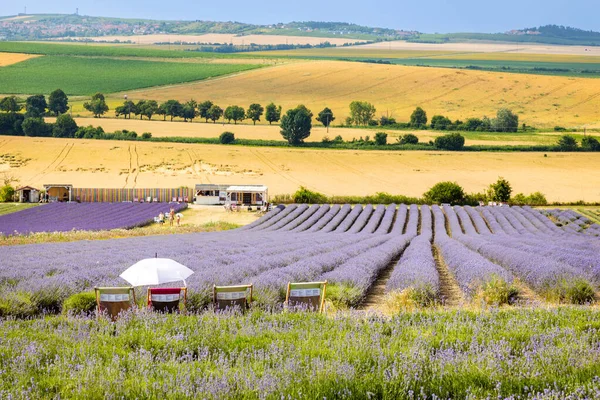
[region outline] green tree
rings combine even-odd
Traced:
[[[219,137],[219,142],[222,144],[230,144],[234,142],[235,141],[235,137],[233,133],[231,132],[223,132]]]
[[[78,129],[78,125],[74,120],[69,114],[60,114],[57,118],[52,130],[53,137],[62,138],[73,138],[75,134]]]
[[[588,136],[584,136],[586,137],[582,138],[581,145],[582,149],[589,151],[600,151],[600,142],[594,137]]]
[[[46,112],[47,107],[47,103],[44,95],[40,94],[31,96],[26,99],[26,118],[39,118],[44,116]]]
[[[18,103],[17,98],[14,96],[10,96],[8,97],[4,97],[0,102],[0,110],[10,113],[16,113],[22,110],[23,107],[19,104]]]
[[[316,119],[317,121],[322,123],[324,127],[329,127],[331,124],[335,119],[335,117],[332,111],[332,110],[327,107],[325,107],[322,111],[318,113],[318,115]]]
[[[69,108],[68,103],[68,98],[66,94],[61,89],[57,89],[50,93],[48,100],[48,110],[56,116],[63,114],[67,112]]]
[[[453,133],[447,135],[441,136],[436,138],[434,143],[436,148],[440,149],[457,151],[463,149],[465,141],[464,137],[458,133]]]
[[[312,191],[303,186],[302,186],[294,193],[293,198],[294,203],[301,204],[324,204],[328,202],[327,198],[324,194],[314,191]]]
[[[577,141],[573,136],[569,135],[564,135],[558,140],[557,144],[560,151],[576,151],[578,147],[578,145]]]
[[[431,127],[432,129],[441,130],[446,130],[451,129],[452,125],[452,121],[448,118],[444,116],[440,115],[436,115],[432,117],[431,122]]]
[[[246,114],[246,117],[252,120],[254,125],[255,125],[257,121],[260,121],[260,119],[264,112],[264,108],[259,104],[258,103],[254,103],[249,106],[249,107]]]
[[[210,118],[209,111],[212,106],[213,106],[213,102],[209,100],[203,102],[198,104],[198,109],[199,115],[200,117],[205,119],[207,123]]]
[[[231,106],[229,106],[225,109],[224,114],[224,118],[228,120],[229,124],[231,120],[234,120],[234,123],[237,124],[237,121],[241,121],[246,117],[246,113],[244,109],[242,107],[235,105]]]
[[[181,116],[183,111],[183,107],[181,103],[179,101],[175,100],[169,100],[164,103],[164,106],[165,116],[169,116],[172,122],[174,117],[179,117]]]
[[[418,127],[418,128],[426,126],[428,120],[426,112],[420,107],[417,107],[413,112],[411,115],[410,120],[410,125],[414,127]]]
[[[183,119],[184,117],[184,122],[188,122],[186,121],[188,120],[193,123],[193,119],[199,116],[199,112],[197,110],[197,102],[194,100],[190,100],[183,105],[182,114]]]
[[[500,176],[496,182],[489,185],[488,192],[488,197],[491,201],[502,202],[507,202],[510,200],[512,192],[512,187],[509,182],[505,179]]]
[[[270,104],[266,106],[266,112],[265,117],[267,121],[271,124],[274,122],[278,122],[281,118],[282,107],[281,106],[277,106],[273,103],[270,103]]]
[[[462,204],[465,198],[465,194],[463,188],[455,182],[445,181],[447,182],[441,182],[436,184],[426,192],[423,196],[426,202],[430,204],[439,203]]]
[[[125,119],[130,119],[132,111],[133,112],[135,112],[136,108],[134,103],[131,101],[126,101],[120,106],[116,107],[115,111],[115,115],[117,118],[121,115],[123,115]]]
[[[498,109],[496,118],[491,121],[493,131],[500,132],[517,132],[519,123],[519,117],[510,110],[505,108],[503,108],[499,110]]]
[[[375,135],[375,141],[376,145],[382,146],[387,144],[387,133],[381,132],[377,132]]]
[[[376,108],[370,103],[361,101],[354,101],[350,103],[350,117],[353,123],[357,125],[368,125],[373,118],[376,112]]]
[[[402,136],[397,139],[398,143],[402,145],[409,144],[418,144],[419,140],[417,136],[413,134],[409,133]]]
[[[281,120],[281,135],[292,145],[297,145],[303,142],[303,140],[310,136],[312,125],[312,119],[313,115],[311,111],[307,109],[304,105],[300,105],[295,108],[288,110]]]
[[[213,104],[208,111],[209,119],[213,121],[213,123],[217,123],[215,122],[220,119],[223,115],[223,109],[217,105]]]
[[[97,93],[91,97],[91,101],[83,104],[84,108],[89,111],[93,114],[95,118],[99,118],[110,109],[106,103],[104,95],[101,93]]]
[[[157,113],[157,112],[159,108],[158,103],[154,100],[147,100],[140,103],[141,102],[138,103],[137,108],[140,115],[141,120],[143,115],[144,116],[151,120],[152,116]]]
[[[163,116],[163,121],[166,121],[167,111],[167,104],[165,103],[161,103],[156,113],[159,115]]]
[[[52,124],[45,123],[42,117],[38,118],[27,118],[23,121],[22,126],[23,133],[27,136],[34,137],[50,137],[52,134]]]

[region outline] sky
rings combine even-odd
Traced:
[[[200,0],[167,2],[163,0],[0,0],[0,15],[13,15],[23,12],[26,5],[28,13],[74,13],[77,7],[81,15],[158,19],[234,21],[258,24],[298,21],[326,21],[347,22],[370,26],[419,31],[428,33],[469,32],[494,33],[549,24],[565,25],[582,29],[600,31],[600,24],[598,18],[599,0],[376,0],[363,1],[347,0],[280,0],[236,0],[216,1]]]

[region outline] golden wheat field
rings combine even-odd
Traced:
[[[0,67],[2,67],[15,64],[32,58],[39,57],[39,55],[35,55],[18,53],[8,53],[0,52]]]
[[[79,187],[168,187],[191,186],[197,183],[223,183],[268,184],[271,194],[292,193],[301,185],[331,195],[365,195],[383,191],[392,193],[419,196],[435,183],[446,180],[457,181],[468,191],[480,191],[501,175],[511,182],[516,192],[542,191],[552,201],[600,201],[600,156],[588,153],[549,153],[546,157],[539,153],[482,153],[362,151],[268,148],[214,145],[202,145],[92,140],[71,140],[48,138],[0,137],[0,170],[18,178],[23,185],[40,186],[45,183],[69,183]]]
[[[600,100],[600,79],[564,77],[402,66],[333,61],[310,61],[280,65],[226,77],[187,84],[147,89],[128,93],[130,99],[185,100],[192,98],[199,100],[209,99],[224,107],[235,104],[245,106],[253,102],[264,104],[274,102],[287,109],[303,103],[316,113],[326,106],[331,108],[337,117],[337,124],[349,115],[349,103],[354,100],[369,101],[377,107],[377,116],[388,114],[400,121],[407,121],[415,107],[422,106],[430,117],[436,114],[446,115],[454,119],[488,116],[493,117],[499,108],[507,107],[520,115],[520,122],[540,128],[552,128],[557,125],[568,127],[600,127],[600,119],[597,111]],[[122,94],[114,94],[113,100],[122,99]]]

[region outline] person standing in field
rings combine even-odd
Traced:
[[[181,214],[180,213],[176,214],[177,227],[178,226],[180,226],[181,216]]]
[[[174,208],[171,208],[169,214],[170,222],[170,226],[173,226],[174,221],[175,217],[175,212]]]

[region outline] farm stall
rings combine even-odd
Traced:
[[[69,202],[73,200],[72,191],[73,193],[73,186],[69,184],[45,184],[44,187],[47,196],[47,200],[53,202],[59,201],[62,202]]]
[[[29,186],[24,186],[16,190],[18,196],[19,202],[24,203],[35,203],[39,202],[40,198],[40,190]]]

